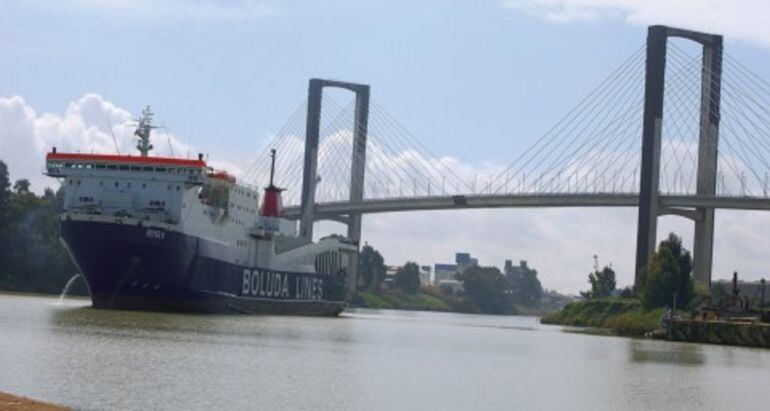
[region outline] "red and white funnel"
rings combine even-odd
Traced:
[[[271,153],[271,162],[270,183],[264,190],[263,202],[259,211],[261,216],[268,217],[280,217],[283,211],[282,204],[281,193],[284,189],[276,187],[274,183],[275,160],[276,150],[272,148]]]

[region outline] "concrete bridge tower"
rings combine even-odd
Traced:
[[[306,124],[306,135],[301,202],[300,235],[308,240],[312,240],[315,217],[315,197],[318,180],[317,168],[323,87],[335,87],[352,91],[356,95],[354,119],[353,142],[349,201],[354,202],[363,201],[364,189],[365,165],[369,107],[370,85],[365,85],[338,81],[318,79],[311,79],[309,82]],[[342,220],[348,227],[347,237],[352,240],[360,247],[362,217],[360,213],[352,213]],[[358,274],[358,253],[351,262],[351,271],[348,278],[348,293],[355,292]]]
[[[716,194],[721,84],[723,40],[722,36],[663,26],[650,26],[648,30],[641,171],[637,241],[635,289],[641,284],[643,271],[655,249],[657,216],[667,214],[679,215],[695,220],[695,230],[693,255],[694,259],[693,269],[695,282],[710,286],[713,254],[714,220],[714,209],[706,207],[690,209],[659,209],[659,183],[661,148],[661,135],[663,119],[664,86],[667,46],[668,37],[678,37],[692,40],[702,45],[701,101],[700,109],[699,138],[696,191],[698,196],[712,197]]]

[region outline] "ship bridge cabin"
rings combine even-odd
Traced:
[[[195,160],[160,157],[66,153],[57,153],[55,149],[46,156],[46,175],[62,179],[65,186],[64,211],[71,214],[107,215],[168,223],[178,223],[183,216],[183,209],[199,204],[205,209],[211,209],[210,214],[240,221],[247,213],[256,216],[258,194],[255,190],[235,185],[235,178],[224,172],[215,171],[207,166],[201,155]]]

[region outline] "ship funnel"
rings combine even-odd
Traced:
[[[270,181],[268,186],[264,190],[263,202],[260,208],[260,215],[266,217],[280,217],[282,213],[282,206],[281,193],[284,189],[275,186],[274,181],[275,163],[276,149],[271,149],[271,162]]]

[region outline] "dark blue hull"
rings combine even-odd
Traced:
[[[320,315],[336,315],[345,308],[345,276],[275,271],[231,263],[230,248],[219,243],[173,231],[133,224],[93,222],[65,220],[61,224],[61,234],[78,266],[87,281],[94,307],[101,308],[218,313],[254,313]]]

